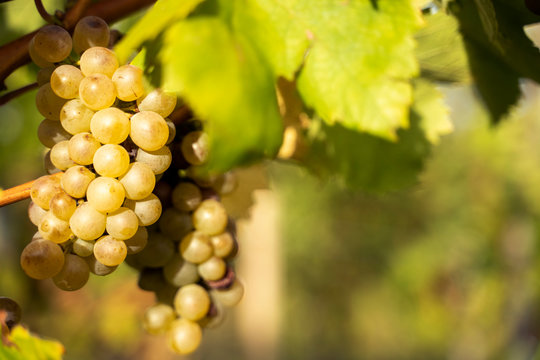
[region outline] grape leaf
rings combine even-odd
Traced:
[[[441,135],[445,135],[451,133],[454,128],[449,115],[449,109],[444,103],[442,95],[431,82],[424,79],[416,79],[414,82],[414,92],[415,102],[413,106],[413,111],[420,120],[419,125],[428,140],[433,144],[438,144]]]
[[[5,360],[26,360],[30,359],[35,360],[53,360],[62,359],[62,356],[65,351],[63,346],[59,342],[50,340],[45,340],[33,335],[26,329],[19,325],[16,325],[7,338],[12,343],[10,346],[0,343],[0,359]]]
[[[298,71],[298,87],[304,102],[313,109],[329,124],[339,123],[351,129],[362,131],[390,139],[396,139],[396,129],[408,126],[408,110],[412,100],[412,91],[409,79],[418,73],[418,65],[415,58],[413,32],[418,29],[421,21],[418,11],[410,1],[379,0],[375,1],[362,0],[340,1],[330,0],[318,1],[315,6],[311,0],[246,0],[235,7],[233,21],[235,28],[246,35],[271,64],[275,75],[292,79]]]
[[[207,122],[205,128],[210,138],[210,157],[208,166],[210,170],[223,171],[237,165],[265,156],[274,156],[281,142],[282,126],[278,109],[273,77],[270,69],[251,46],[239,36],[235,36],[219,18],[197,17],[179,22],[167,30],[163,38],[163,45],[158,54],[158,60],[161,64],[161,79],[165,91],[173,91],[181,95],[199,117]]]
[[[459,22],[460,28],[466,47],[471,71],[481,96],[489,110],[492,120],[496,122],[506,115],[520,97],[519,78],[524,76],[540,83],[540,53],[523,31],[523,25],[530,23],[534,19],[525,7],[522,1],[500,0],[477,0],[473,1],[455,0],[448,4],[449,9]]]
[[[144,16],[143,18],[134,25],[126,35],[115,47],[115,52],[121,64],[126,63],[130,56],[132,56],[141,44],[158,36],[164,29],[175,21],[184,18],[199,4],[204,0],[184,0],[180,2],[176,0],[158,0],[155,4]]]

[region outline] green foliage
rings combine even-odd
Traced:
[[[7,340],[13,344],[9,345],[0,343],[0,358],[4,360],[26,360],[30,359],[35,360],[57,360],[61,359],[64,352],[64,347],[59,343],[55,341],[42,339],[33,335],[26,329],[21,326],[15,326],[7,337]]]

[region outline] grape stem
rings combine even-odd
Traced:
[[[2,207],[22,200],[26,199],[30,197],[30,191],[33,184],[37,179],[33,180],[2,191],[0,193],[0,207]],[[51,175],[52,176],[61,176],[62,172]]]
[[[155,2],[155,0],[125,0],[103,1],[91,4],[91,0],[80,0],[65,14],[64,21],[64,25],[67,30],[72,30],[79,19],[84,16],[92,15],[100,17],[109,23],[114,22],[148,6]],[[30,62],[28,51],[29,42],[37,31],[36,30],[0,47],[0,79],[0,91],[7,89],[4,82],[11,73],[20,67]]]
[[[4,105],[5,104],[15,98],[22,95],[27,92],[32,90],[38,88],[38,86],[37,81],[33,83],[29,84],[20,88],[9,92],[1,96],[0,97],[0,106]]]
[[[50,24],[54,24],[56,22],[55,21],[52,15],[49,14],[43,5],[41,0],[34,0],[35,6],[40,15],[46,22]]]

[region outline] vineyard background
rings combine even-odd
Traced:
[[[322,182],[292,163],[275,162],[241,170],[239,192],[224,201],[232,213],[242,217],[239,223],[241,252],[237,263],[239,276],[245,279],[247,292],[244,301],[230,313],[224,326],[206,332],[201,349],[188,359],[470,359],[540,359],[539,343],[540,335],[540,90],[535,84],[522,82],[526,97],[508,120],[494,127],[470,87],[444,87],[455,130],[434,148],[418,184],[406,190],[377,196],[355,193],[336,183]],[[135,273],[125,265],[107,279],[92,277],[86,288],[69,294],[56,289],[50,281],[37,282],[27,278],[19,267],[19,254],[34,232],[26,216],[27,201],[0,209],[0,294],[14,298],[23,307],[23,323],[36,333],[62,341],[67,350],[65,359],[164,359],[175,358],[166,348],[164,339],[143,334],[140,319],[144,308],[153,302],[150,294],[137,289]],[[34,105],[33,91],[0,108],[0,183],[6,188],[42,175],[42,147],[35,134],[41,118]],[[2,44],[34,29],[43,23],[30,2],[18,1],[0,5],[0,40]],[[7,80],[10,89],[32,82],[37,68],[23,66]],[[126,30],[137,19],[136,15],[112,27]]]

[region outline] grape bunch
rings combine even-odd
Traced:
[[[31,189],[31,201],[28,212],[31,221],[39,230],[21,254],[21,267],[31,277],[37,279],[51,278],[61,290],[76,290],[85,285],[91,273],[104,276],[111,273],[124,261],[139,272],[139,288],[156,293],[156,304],[145,311],[143,323],[150,334],[167,334],[172,350],[182,354],[193,352],[201,343],[202,329],[217,326],[224,317],[224,308],[236,305],[243,297],[243,285],[236,277],[233,266],[238,247],[235,225],[220,201],[220,197],[234,190],[237,181],[232,173],[209,175],[203,171],[208,155],[208,139],[200,120],[185,120],[176,124],[167,118],[176,107],[177,98],[158,89],[146,92],[143,85],[142,70],[132,65],[120,66],[113,52],[106,47],[109,41],[109,28],[103,20],[95,17],[85,17],[77,24],[72,35],[59,26],[49,25],[41,29],[31,41],[29,51],[32,59],[41,69],[38,74],[39,89],[36,98],[37,109],[45,118],[38,128],[38,137],[47,150],[44,160],[48,175],[36,180]]]

